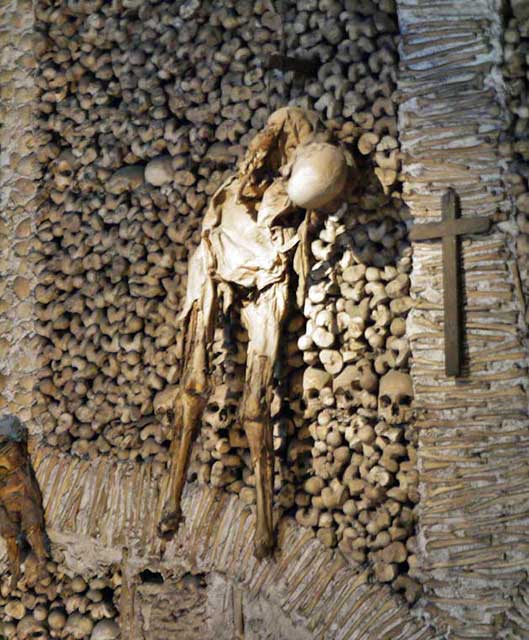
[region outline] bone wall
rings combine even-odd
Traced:
[[[282,512],[295,514],[299,524],[313,527],[324,544],[339,547],[360,565],[369,560],[381,581],[392,582],[413,601],[419,591],[405,576],[414,557],[414,506],[417,501],[414,436],[403,427],[412,419],[404,406],[413,394],[396,391],[383,399],[403,414],[386,422],[378,400],[379,379],[392,369],[407,371],[409,351],[404,332],[411,260],[397,177],[399,166],[396,113],[396,16],[392,2],[290,2],[281,16],[267,3],[128,4],[124,11],[110,2],[46,3],[37,3],[40,110],[39,126],[45,141],[38,156],[46,169],[41,191],[46,199],[39,216],[38,286],[35,291],[41,348],[38,390],[43,407],[42,426],[48,444],[91,460],[100,455],[152,463],[155,474],[162,475],[171,436],[170,421],[162,419],[165,391],[178,382],[180,350],[176,321],[186,281],[188,255],[197,242],[205,203],[273,108],[290,101],[316,109],[341,141],[348,142],[358,159],[362,194],[337,216],[326,221],[314,219],[312,248],[313,268],[304,316],[292,314],[284,353],[286,402],[278,409],[274,428],[277,454],[277,505]],[[214,346],[217,386],[208,406],[192,476],[240,495],[245,504],[254,504],[254,482],[246,440],[234,418],[242,382],[246,337],[234,318],[231,343],[220,329]],[[264,73],[266,55],[277,50],[283,36],[287,54],[313,58],[321,64],[317,77],[301,83],[290,74]]]
[[[102,3],[97,1],[37,4],[40,116],[38,123],[39,158],[45,172],[35,251],[41,372],[34,417],[55,451],[38,468],[55,546],[70,531],[69,548],[83,535],[108,565],[120,560],[124,540],[152,564],[162,554],[173,567],[177,558],[161,548],[155,532],[164,490],[162,476],[170,434],[155,410],[156,395],[178,380],[179,345],[174,322],[185,283],[187,255],[196,243],[204,203],[268,112],[287,98],[314,106],[367,163],[366,196],[358,219],[351,210],[324,226],[315,222],[314,264],[341,257],[323,279],[315,265],[312,285],[330,309],[318,309],[318,298],[291,320],[286,362],[292,414],[276,422],[278,505],[308,528],[290,525],[278,567],[290,569],[283,592],[272,562],[258,570],[242,543],[251,523],[252,483],[243,434],[205,427],[192,474],[223,489],[216,533],[208,525],[216,494],[188,492],[187,512],[190,522],[181,549],[201,557],[194,571],[235,571],[230,558],[243,568],[234,579],[268,600],[256,604],[255,615],[279,608],[323,637],[441,638],[452,629],[455,637],[523,636],[527,584],[518,569],[524,558],[521,529],[525,528],[523,446],[526,436],[525,364],[519,291],[513,266],[515,240],[503,183],[521,203],[523,138],[517,137],[515,169],[498,177],[498,165],[510,159],[511,147],[497,146],[499,135],[509,134],[498,78],[500,7],[482,2],[452,14],[445,4],[400,3],[404,73],[395,94],[394,3],[285,2],[287,53],[313,52],[325,63],[317,80],[298,85],[287,75],[286,88],[272,78],[268,97],[259,56],[277,46],[277,18],[266,4],[182,4]],[[407,279],[409,267],[398,179],[404,182],[405,199],[418,219],[438,214],[438,196],[445,185],[456,180],[472,213],[500,213],[491,239],[465,243],[465,261],[472,305],[469,310],[472,384],[470,391],[442,384],[440,256],[433,246],[416,247],[410,292],[419,302],[407,325],[412,337],[415,387],[421,413],[419,440],[410,429],[390,429],[379,420],[367,374],[380,378],[388,367],[406,371],[406,342],[395,350],[385,346],[390,338],[400,339],[409,304]],[[21,205],[4,209],[0,231],[2,254],[2,337],[8,356],[0,363],[3,407],[29,418],[32,360],[30,298],[19,300],[27,290],[29,238],[27,216],[37,170],[26,156],[32,120],[24,107],[32,94],[25,75],[24,35],[31,31],[31,10],[12,1],[0,5],[11,26],[0,32],[5,78],[21,89],[1,88],[1,108],[11,126],[2,128],[3,196]],[[420,574],[427,595],[413,611],[431,616],[438,631],[414,619],[402,598],[364,572],[366,558],[382,580],[391,579],[411,601],[418,595],[414,582],[401,577]],[[317,419],[304,419],[300,371],[317,368],[326,383],[312,395]],[[243,363],[245,337],[236,328],[228,346],[219,336],[219,353],[233,347],[237,353],[219,363],[219,385]],[[361,372],[365,357],[372,364],[356,394],[337,393],[340,376],[351,365]],[[417,496],[416,454],[422,474],[419,538],[410,537]],[[399,120],[406,165],[400,175],[395,106],[403,95],[406,103]],[[525,50],[522,19],[510,27],[515,62]],[[347,413],[361,396],[362,423],[347,427]],[[85,574],[82,554],[65,562]],[[514,89],[513,108],[523,123],[525,113]],[[518,255],[523,255],[523,217],[519,217]],[[196,549],[188,540],[194,529],[204,537]],[[372,264],[374,255],[386,249],[387,264]],[[347,263],[354,253],[367,271]],[[237,511],[238,534],[229,529]],[[384,199],[374,174],[389,192]],[[22,600],[22,590],[4,599]]]
[[[529,323],[529,270],[529,193],[528,189],[529,169],[529,150],[527,141],[529,118],[529,60],[528,55],[529,33],[529,11],[525,3],[513,1],[509,3],[504,14],[505,28],[502,72],[506,83],[506,96],[510,117],[508,136],[504,138],[500,147],[500,153],[510,164],[504,176],[504,180],[515,202],[516,212],[516,226],[512,232],[516,237],[516,251],[518,258],[518,266],[517,285],[521,288],[525,301],[525,323]]]
[[[121,588],[121,576],[119,572],[109,573],[99,576],[75,575],[61,562],[50,561],[46,564],[46,569],[36,582],[21,581],[15,590],[10,587],[8,577],[4,577],[0,587],[0,626],[2,637],[20,640],[28,640],[32,638],[90,638],[94,640],[113,640],[120,637],[120,632],[118,612],[115,605],[119,599]],[[58,558],[60,554],[56,552],[54,557]]]
[[[140,457],[165,462],[168,436],[154,414],[154,395],[178,380],[179,346],[175,323],[185,285],[188,253],[196,245],[205,202],[232,168],[234,160],[274,108],[296,95],[315,106],[346,141],[367,131],[361,143],[365,154],[374,150],[388,190],[398,169],[395,108],[391,99],[395,86],[395,16],[392,2],[349,4],[330,2],[285,3],[285,16],[279,16],[267,2],[157,4],[130,2],[121,10],[115,2],[37,3],[40,129],[45,142],[38,155],[46,170],[42,193],[48,198],[39,215],[39,284],[35,291],[42,344],[40,394],[48,410],[42,419],[47,441],[65,451],[91,456],[110,453],[121,459]],[[302,53],[321,62],[318,79],[307,83],[308,98],[287,74],[285,85],[272,73],[267,81],[263,67],[267,54],[278,49],[283,19],[288,53]],[[357,105],[353,120],[344,103]]]
[[[529,424],[527,416],[527,326],[523,319],[524,305],[516,267],[516,229],[505,156],[511,135],[502,75],[502,18],[500,3],[484,0],[458,7],[434,0],[425,3],[399,2],[402,72],[399,82],[404,97],[399,114],[403,154],[404,197],[415,221],[439,219],[441,195],[450,184],[460,194],[463,216],[488,215],[494,225],[487,234],[465,237],[462,242],[462,272],[465,285],[464,323],[466,335],[464,379],[448,379],[444,374],[444,358],[441,243],[435,242],[415,243],[411,290],[416,302],[408,319],[416,397],[420,499],[418,506],[418,563],[427,600],[438,629],[453,637],[479,638],[524,637],[512,621],[520,609],[519,598],[525,587],[525,574],[519,570],[525,551],[519,532],[527,527],[525,455]]]

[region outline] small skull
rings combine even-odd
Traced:
[[[331,386],[332,376],[325,371],[314,367],[310,367],[305,370],[302,383],[303,387],[303,399],[306,405],[305,418],[312,418],[316,416],[319,411],[324,407],[320,397],[321,390]]]
[[[215,387],[209,398],[205,408],[203,417],[204,423],[216,431],[220,429],[227,428],[232,424],[235,418],[236,407],[234,405],[233,399],[229,398],[229,390],[227,384],[222,384]]]
[[[174,422],[176,405],[179,392],[178,386],[172,384],[156,394],[153,402],[155,415],[159,418],[162,423],[167,426],[172,424]]]
[[[360,373],[358,369],[355,365],[349,365],[343,369],[341,373],[333,379],[333,391],[336,398],[336,402],[337,408],[346,410],[360,404],[359,395],[361,391],[360,377]]]
[[[378,413],[389,424],[400,424],[408,421],[411,413],[411,404],[414,396],[411,375],[401,372],[393,370],[382,377],[380,384],[378,404]]]
[[[60,154],[52,164],[52,172],[56,188],[60,191],[63,191],[71,185],[77,161],[74,155],[69,151],[65,150]]]

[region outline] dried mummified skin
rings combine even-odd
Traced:
[[[45,527],[41,493],[31,465],[27,447],[27,431],[16,417],[5,416],[0,419],[0,533],[6,542],[9,565],[12,576],[12,587],[14,588],[20,576],[21,562],[20,535],[23,534],[31,547],[36,563],[34,569],[37,573],[49,556],[46,546]],[[30,581],[36,579],[38,575],[26,576]]]
[[[171,402],[176,422],[171,454],[171,471],[170,496],[160,528],[161,535],[167,536],[177,530],[181,517],[181,498],[192,447],[211,387],[208,354],[213,337],[216,314],[221,302],[224,313],[236,304],[249,337],[244,391],[239,415],[250,446],[252,465],[256,480],[257,520],[254,544],[256,558],[261,558],[270,553],[274,545],[272,507],[274,457],[270,409],[273,392],[273,371],[277,358],[283,323],[288,310],[290,277],[293,269],[298,275],[298,303],[303,301],[306,276],[308,272],[307,229],[310,212],[316,208],[338,206],[353,180],[352,160],[347,153],[329,143],[329,133],[318,129],[317,114],[293,107],[286,107],[272,113],[264,130],[253,139],[236,175],[226,181],[214,195],[204,219],[200,245],[190,260],[186,301],[181,317],[185,349],[182,378]],[[303,189],[304,178],[307,182],[306,194]]]

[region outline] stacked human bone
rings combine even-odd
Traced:
[[[389,427],[376,420],[376,382],[368,389],[355,389],[349,402],[364,414],[344,432],[347,399],[333,381],[355,370],[374,368],[376,381],[389,368],[406,368],[404,318],[408,307],[404,226],[392,217],[399,208],[398,178],[399,162],[395,92],[397,24],[393,0],[303,0],[283,2],[284,16],[278,16],[267,1],[156,3],[125,0],[122,8],[104,0],[38,1],[36,11],[40,34],[35,45],[39,61],[41,161],[46,169],[35,256],[40,282],[35,294],[42,346],[39,392],[48,443],[81,456],[116,455],[119,459],[148,460],[163,471],[173,424],[159,420],[154,409],[163,403],[165,390],[178,381],[181,350],[176,319],[185,290],[188,256],[198,242],[204,207],[272,110],[290,101],[316,110],[338,138],[370,160],[373,180],[357,210],[349,209],[341,220],[329,220],[312,245],[314,267],[306,315],[291,315],[284,356],[290,415],[278,400],[274,427],[275,447],[283,459],[277,470],[278,505],[296,511],[299,521],[316,527],[321,540],[330,546],[339,544],[356,563],[371,555],[381,580],[394,581],[407,562],[414,490],[413,447],[406,442],[404,427]],[[203,480],[235,492],[249,504],[256,498],[246,439],[235,419],[244,373],[246,333],[234,323],[229,338],[219,329],[214,345],[217,386],[207,408],[194,468]],[[316,78],[300,79],[271,72],[266,83],[264,59],[279,50],[283,23],[287,55],[313,58],[321,64]],[[322,371],[321,408],[308,423],[302,406],[303,371]],[[336,487],[360,457],[359,477],[345,476],[357,489]],[[337,256],[353,238],[357,264],[352,249],[329,267],[322,267],[330,255]],[[358,440],[370,427],[376,435],[372,443]],[[312,300],[320,288],[325,309]],[[374,493],[362,484],[367,469]],[[329,439],[320,436],[327,420]]]
[[[279,48],[281,18],[267,1],[200,2],[193,0],[179,3],[126,0],[122,7],[102,0],[38,1],[35,11],[39,30],[35,48],[39,61],[41,163],[46,170],[43,182],[46,201],[40,211],[36,260],[39,277],[36,308],[42,339],[40,398],[48,442],[64,450],[88,457],[112,452],[121,459],[147,459],[165,462],[168,436],[153,413],[153,397],[178,378],[179,350],[175,324],[185,286],[188,254],[197,242],[205,203],[225,176],[233,170],[234,159],[261,127],[272,110],[303,91],[287,73],[286,86],[272,71],[268,89],[265,85],[264,59]],[[317,79],[307,81],[308,99],[343,139],[351,139],[357,125],[363,133],[361,149],[374,154],[381,170],[397,160],[394,92],[396,20],[392,1],[366,2],[300,0],[283,3],[287,54],[311,57],[322,63]]]
[[[503,73],[508,85],[509,109],[512,116],[510,139],[504,141],[499,150],[509,159],[513,159],[509,171],[505,176],[515,200],[516,207],[517,237],[516,247],[520,272],[520,280],[524,289],[526,305],[526,321],[529,321],[529,144],[528,140],[529,122],[529,58],[527,53],[529,45],[529,6],[524,1],[512,0],[509,8],[508,23],[505,32],[505,40]]]
[[[358,200],[343,211],[341,217],[329,217],[311,248],[315,262],[305,304],[306,332],[297,342],[307,366],[302,382],[310,435],[314,442],[311,450],[312,474],[303,484],[304,491],[296,493],[296,521],[316,528],[318,538],[328,546],[338,545],[351,560],[361,563],[368,559],[374,564],[376,577],[383,582],[398,580],[396,586],[414,587],[402,576],[414,562],[414,505],[418,501],[415,439],[410,427],[413,390],[408,370],[410,351],[405,335],[407,314],[413,305],[409,293],[411,262],[411,249],[407,241],[405,224],[377,198],[375,183]],[[333,263],[332,277],[327,276]]]
[[[376,175],[367,173],[360,193],[331,216],[313,214],[312,266],[303,317],[294,312],[288,323],[283,358],[284,389],[279,389],[274,409],[274,441],[276,452],[276,505],[292,513],[301,525],[313,527],[319,539],[329,547],[339,546],[351,562],[360,564],[368,560],[373,564],[378,579],[404,589],[411,600],[416,596],[416,586],[407,574],[415,566],[414,507],[418,500],[415,439],[410,425],[413,390],[408,372],[410,351],[406,335],[406,317],[413,304],[409,294],[411,262],[411,250],[401,212],[383,191]],[[236,323],[230,339],[219,328],[214,345],[217,385],[207,405],[193,469],[200,479],[239,495],[249,505],[256,501],[255,480],[249,458],[248,443],[236,419],[244,372],[246,334]]]
[[[101,577],[73,576],[64,574],[64,568],[54,562],[47,562],[47,572],[30,588],[25,581],[20,581],[16,589],[12,590],[9,584],[9,577],[5,577],[0,585],[0,633],[3,638],[22,640],[56,638],[72,638],[78,640],[112,640],[120,637],[117,608],[114,607],[122,579],[119,573]]]

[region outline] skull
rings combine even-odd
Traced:
[[[30,615],[26,615],[18,622],[17,626],[16,637],[20,640],[45,640],[49,638],[49,636],[42,622],[37,621]]]
[[[65,150],[56,158],[51,167],[55,185],[54,186],[60,191],[64,191],[71,184],[77,162],[75,156],[69,151]]]
[[[234,422],[236,411],[236,405],[233,398],[229,398],[229,390],[227,384],[222,384],[216,386],[208,399],[203,416],[204,423],[210,427],[215,431],[229,427]]]
[[[118,624],[113,620],[100,620],[95,626],[90,637],[93,640],[114,640],[119,637],[120,632]]]
[[[343,369],[341,373],[333,379],[333,389],[336,399],[337,408],[346,410],[351,407],[360,405],[358,397],[361,391],[360,378],[360,373],[358,369],[355,365],[349,365]]]
[[[320,397],[320,393],[323,388],[330,387],[332,379],[331,375],[325,371],[314,367],[308,367],[303,374],[303,399],[306,405],[305,418],[313,418],[323,406]]]
[[[311,143],[301,148],[296,156],[288,186],[288,195],[295,205],[303,208],[312,209],[320,208],[330,203],[342,192],[346,183],[348,172],[347,160],[342,150],[331,143]]]
[[[162,424],[170,425],[174,421],[174,417],[179,390],[177,385],[171,385],[156,394],[153,402],[155,415],[161,420]]]
[[[379,415],[389,424],[398,424],[406,422],[409,420],[411,412],[410,406],[414,396],[411,375],[401,372],[393,370],[382,377],[379,388],[378,411]]]

